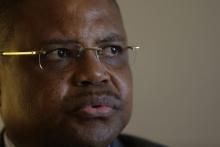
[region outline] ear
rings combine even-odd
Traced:
[[[2,97],[3,92],[2,94],[3,84],[2,86],[3,82],[3,80],[4,76],[3,78],[4,72],[5,67],[4,60],[3,61],[0,55],[0,110],[1,112],[2,103],[3,95]]]
[[[2,71],[0,70],[0,107],[1,109],[2,99],[2,83],[1,85],[2,81]],[[2,69],[3,69],[1,60],[0,62],[0,69]]]
[[[0,108],[1,106],[2,100],[2,96],[1,89],[2,91],[1,80],[1,75],[0,78]]]
[[[0,72],[0,106],[1,108],[2,96],[2,92],[1,91],[2,91],[1,78],[1,70]]]

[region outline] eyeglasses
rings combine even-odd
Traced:
[[[125,47],[115,46],[106,46],[108,47],[100,48],[96,47],[84,48],[80,47],[76,48],[64,48],[46,49],[42,49],[38,51],[33,51],[17,52],[9,51],[11,52],[4,51],[0,52],[0,56],[34,56],[38,55],[38,61],[39,67],[43,70],[61,71],[65,71],[71,69],[73,66],[78,64],[79,60],[84,54],[85,51],[89,51],[90,50],[95,52],[95,55],[98,60],[103,64],[109,67],[114,68],[118,68],[126,64],[129,64],[129,60],[134,63],[136,51],[141,47],[135,46],[129,46]]]

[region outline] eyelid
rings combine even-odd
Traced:
[[[43,51],[46,51],[47,54],[60,49],[65,49],[70,51],[74,50],[73,49],[65,47],[57,47],[55,48],[42,48]]]
[[[76,48],[81,48],[81,45],[77,44],[70,44],[72,45],[68,44],[50,44],[52,45],[47,45],[42,47],[42,49],[47,50],[51,50],[61,48],[71,49],[69,50]]]
[[[126,50],[126,46],[124,47],[125,46],[114,45],[110,46],[107,46],[111,48],[115,48],[118,52],[124,52]],[[104,51],[104,48],[103,49]],[[106,47],[106,48],[107,48],[107,47]]]
[[[127,46],[117,43],[108,43],[110,44],[106,44],[99,47],[103,49],[110,47],[120,47],[122,49],[126,47]]]

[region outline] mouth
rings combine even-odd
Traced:
[[[91,119],[102,118],[106,118],[110,117],[116,113],[114,112],[120,111],[121,107],[121,101],[117,97],[110,95],[99,95],[94,96],[90,96],[74,98],[69,98],[68,103],[65,108],[66,108],[68,114],[75,116],[78,118],[83,119]],[[78,101],[75,100],[77,99]]]
[[[114,110],[114,108],[110,106],[103,104],[99,104],[95,105],[87,105],[83,107],[77,111],[77,115],[80,117],[87,118],[100,118],[109,117],[113,114]]]

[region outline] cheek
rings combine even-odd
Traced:
[[[54,119],[53,117],[57,117],[59,116],[58,114],[60,109],[60,105],[62,101],[62,97],[65,95],[68,90],[68,86],[65,84],[65,80],[57,78],[49,78],[45,79],[41,79],[43,80],[39,83],[38,82],[38,87],[35,91],[39,92],[38,93],[37,95],[33,95],[34,98],[35,96],[35,105],[34,103],[32,104],[36,107],[35,109],[36,113],[42,113],[44,114],[39,114],[42,118],[43,119],[47,120]]]
[[[58,113],[60,103],[62,95],[66,92],[67,88],[63,82],[65,80],[61,79],[44,77],[42,75],[30,74],[32,72],[25,72],[19,71],[19,74],[13,74],[14,72],[7,73],[5,85],[4,94],[4,100],[3,107],[6,118],[7,117],[13,118],[22,123],[42,123],[47,120],[54,120],[59,116],[54,114]]]
[[[130,68],[126,68],[125,70],[116,71],[113,75],[112,81],[115,86],[118,90],[121,95],[123,100],[128,101],[130,101],[132,98],[132,93],[133,87],[132,76]]]
[[[27,78],[25,74],[20,73],[17,69],[12,66],[9,65],[3,69],[4,73],[2,77],[3,77],[2,90],[2,101],[1,110],[3,121],[7,124],[13,124],[13,122],[18,122],[16,123],[21,124],[23,122],[28,122],[29,120],[29,115],[28,115],[32,110],[32,105],[34,98],[30,97],[32,96],[35,83],[30,82],[28,76]],[[27,87],[27,83],[32,83],[28,85]],[[9,70],[8,66],[9,67],[11,68]]]
[[[123,73],[121,78],[117,80],[121,81],[122,84],[121,85],[121,92],[123,100],[123,119],[125,126],[129,121],[131,116],[132,110],[132,106],[133,102],[132,104],[133,96],[133,90],[132,77],[130,69],[128,70]],[[124,82],[122,82],[123,79]]]
[[[126,68],[125,70],[115,71],[117,72],[112,73],[112,82],[117,89],[118,93],[120,93],[123,103],[123,112],[124,120],[125,118],[127,122],[130,117],[132,108],[133,91],[132,76],[130,68]]]

